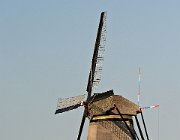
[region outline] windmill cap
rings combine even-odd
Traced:
[[[113,90],[112,90],[92,96],[92,100],[88,107],[89,116],[99,115],[103,115],[104,114],[114,106],[114,103],[118,109],[122,113],[120,114],[133,115],[137,115],[137,111],[139,110],[139,106],[131,101],[127,99],[122,96],[118,95],[114,95],[114,94]],[[109,113],[112,114],[118,114],[117,110],[113,110]]]

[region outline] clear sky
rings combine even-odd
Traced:
[[[178,140],[180,127],[180,113],[179,109],[180,103],[180,65],[178,61],[180,60],[180,1],[178,0],[117,0],[93,0],[89,1],[85,0],[72,1],[64,0],[53,0],[49,1],[45,0],[1,0],[0,3],[0,139],[5,140],[71,140],[75,139],[78,132],[83,110],[82,108],[58,115],[54,115],[56,107],[57,99],[67,97],[84,94],[86,93],[86,88],[91,59],[99,21],[100,13],[107,10],[107,42],[101,82],[97,91],[102,92],[110,89],[114,89],[115,94],[122,95],[137,103],[138,79],[138,67],[140,66],[142,71],[141,98],[140,104],[143,106],[157,104],[161,105],[159,109],[146,110],[144,114],[149,134],[151,140],[158,140],[158,134],[160,140]],[[83,132],[82,140],[87,138],[87,124]],[[159,113],[159,122],[158,119],[158,111]]]

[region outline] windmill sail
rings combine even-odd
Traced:
[[[79,95],[81,96],[69,97],[71,98],[61,99],[62,98],[58,99],[58,101],[57,108],[55,114],[61,113],[67,111],[72,110],[79,107],[80,105],[81,107],[81,102],[84,101],[85,101],[85,95]]]
[[[100,80],[101,79],[100,74],[102,70],[102,66],[101,66],[103,58],[103,55],[105,43],[106,37],[105,39],[106,31],[106,12],[102,12],[101,14],[99,26],[98,28],[96,40],[94,50],[91,66],[91,67],[88,80],[87,89],[88,94],[87,98],[87,102],[89,102],[90,98],[91,98],[92,90],[93,87],[98,85],[98,84]],[[80,140],[84,125],[87,114],[87,108],[85,108],[82,118],[82,120],[80,126],[78,135],[77,140]]]
[[[106,35],[106,14],[107,16],[106,12],[102,12],[101,14],[100,21],[97,34],[94,50],[94,54],[93,55],[91,67],[89,75],[87,89],[88,95],[88,99],[90,98],[92,93],[92,89],[93,87],[98,85],[101,79],[102,64],[103,58],[104,60],[103,56],[105,48],[103,47],[105,47]]]

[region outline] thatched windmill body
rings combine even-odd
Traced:
[[[91,66],[89,74],[88,82],[87,87],[87,95],[82,95],[58,100],[58,105],[55,114],[75,109],[81,106],[84,106],[84,110],[77,138],[77,140],[80,140],[84,125],[86,118],[88,117],[90,121],[89,125],[88,136],[88,140],[134,140],[138,138],[138,137],[134,129],[133,121],[132,117],[136,115],[142,111],[139,111],[139,106],[135,104],[127,99],[121,96],[115,95],[112,90],[106,92],[100,93],[92,93],[94,87],[97,86],[100,81],[101,77],[102,65],[104,48],[106,37],[106,12],[102,12],[101,15],[97,34]],[[141,137],[143,135],[141,131],[140,132]]]

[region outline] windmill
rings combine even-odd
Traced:
[[[108,91],[100,93],[93,93],[93,88],[97,86],[101,80],[101,76],[103,56],[106,38],[106,12],[101,12],[100,20],[95,43],[94,51],[92,59],[91,66],[89,74],[87,87],[86,92],[87,90],[87,95],[81,95],[64,99],[59,99],[57,107],[55,114],[56,114],[75,109],[81,106],[84,106],[84,110],[77,138],[77,140],[80,140],[84,125],[86,118],[88,117],[90,121],[89,125],[88,136],[88,140],[110,140],[108,139],[115,140],[134,140],[139,139],[137,134],[134,128],[133,117],[135,116],[138,127],[142,140],[144,140],[143,134],[137,119],[137,114],[141,112],[139,112],[139,106],[134,103],[123,97],[118,95],[114,95],[113,89]]]

